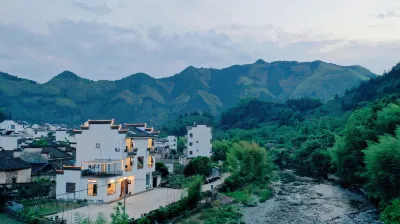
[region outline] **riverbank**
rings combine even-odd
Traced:
[[[292,170],[284,170],[279,172],[280,179],[272,184],[274,191],[274,197],[254,207],[243,207],[242,210],[244,215],[243,220],[247,223],[251,224],[266,223],[282,224],[291,223],[307,224],[326,223],[344,223],[348,224],[363,223],[380,223],[377,209],[368,202],[367,198],[363,195],[343,188],[336,184],[326,180],[320,180],[308,177],[298,175]]]

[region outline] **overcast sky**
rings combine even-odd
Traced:
[[[359,64],[377,73],[381,73],[390,68],[400,61],[400,0],[245,0],[56,0],[1,0],[0,5],[0,70],[8,73],[42,82],[48,81],[52,77],[64,70],[70,70],[83,77],[95,80],[103,79],[112,80],[119,79],[138,72],[145,72],[154,77],[171,76],[188,66],[221,68],[236,64],[252,63],[261,57],[266,61],[285,60],[308,61],[321,60],[343,65]]]

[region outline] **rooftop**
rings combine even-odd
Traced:
[[[86,164],[108,164],[120,162],[121,160],[104,159],[103,159],[94,159],[96,160],[92,160],[84,162]]]
[[[0,171],[7,171],[16,170],[27,169],[31,168],[31,165],[25,162],[19,158],[0,158]]]

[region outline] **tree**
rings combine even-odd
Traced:
[[[231,176],[226,179],[224,189],[226,191],[231,191],[242,187],[246,184],[253,182],[258,182],[263,183],[268,180],[272,172],[274,166],[271,159],[268,154],[266,150],[254,142],[250,143],[250,142],[243,141],[238,143],[233,144],[232,148],[229,149],[227,156],[227,160],[228,168],[231,174]]]
[[[156,165],[156,171],[157,171],[161,172],[162,176],[163,177],[167,177],[169,174],[168,168],[165,164],[161,162],[157,162]]]
[[[387,206],[384,210],[381,215],[381,219],[384,223],[391,224],[399,224],[400,222],[400,198],[393,200],[390,205]]]
[[[196,208],[198,202],[200,201],[201,197],[202,179],[202,177],[201,176],[197,176],[189,185],[187,189],[188,193],[188,195],[186,199],[186,201],[188,208]]]
[[[184,175],[186,176],[201,175],[207,177],[211,174],[211,162],[210,158],[206,157],[197,157],[192,160],[189,163],[185,168],[184,171]]]
[[[128,224],[130,221],[129,216],[125,213],[124,215],[123,210],[122,202],[118,202],[117,206],[113,207],[114,211],[110,216],[112,221],[111,220],[111,224]]]
[[[397,128],[395,137],[387,134],[380,137],[378,142],[369,142],[368,148],[363,151],[365,155],[365,171],[363,175],[366,179],[366,187],[371,198],[386,201],[400,196],[400,128]]]
[[[226,155],[229,148],[231,144],[232,143],[226,140],[222,140],[224,141],[214,141],[212,145],[212,150],[213,154],[212,159],[215,161],[225,161],[226,159]]]
[[[179,137],[178,139],[177,146],[177,150],[179,153],[183,153],[183,152],[185,148],[186,138],[184,137]]]

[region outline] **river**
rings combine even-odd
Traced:
[[[293,170],[284,170],[279,173],[280,180],[273,183],[275,195],[264,203],[259,204],[255,207],[243,207],[245,223],[254,224],[264,223],[281,224],[295,223],[304,224],[333,223],[354,224],[363,223],[380,223],[377,209],[369,203],[365,196],[358,192],[345,189],[336,184],[326,180],[321,180],[299,175]]]

